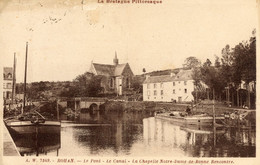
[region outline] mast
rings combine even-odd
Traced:
[[[26,42],[26,53],[25,64],[25,68],[24,83],[24,94],[23,105],[22,112],[23,114],[23,110],[25,106],[26,92],[26,85],[27,71],[27,61],[28,47],[28,42]]]
[[[16,86],[16,53],[14,53],[14,57],[13,72],[13,76],[12,91],[12,104],[14,104],[15,94],[16,88],[15,90]]]

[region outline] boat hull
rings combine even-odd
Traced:
[[[183,117],[179,116],[171,116],[168,114],[158,114],[154,117],[161,119],[168,120],[172,122],[178,123],[182,125],[184,124],[187,125],[209,125],[213,124],[213,117],[209,116],[187,116]],[[216,121],[221,120],[225,119],[223,118],[225,117],[216,117],[215,119]]]
[[[59,133],[61,125],[59,121],[46,121],[43,123],[33,123],[30,121],[9,121],[11,122],[7,122],[6,125],[11,134],[24,134],[41,133]]]

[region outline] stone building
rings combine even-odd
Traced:
[[[172,102],[174,101],[179,102],[189,102],[194,100],[192,93],[194,90],[194,85],[192,77],[192,71],[190,70],[181,70],[177,73],[172,73],[171,75],[151,76],[147,76],[147,77],[143,84],[143,100],[146,101],[153,101]]]
[[[94,74],[95,75],[100,75],[102,76],[101,85],[104,89],[104,93],[114,93],[118,95],[121,95],[126,94],[131,91],[131,85],[133,78],[134,75],[128,63],[120,64],[116,54],[115,53],[115,57],[113,60],[113,65],[105,64],[91,63],[91,66],[89,72]]]
[[[12,90],[13,74],[13,68],[11,67],[4,67],[3,70],[3,99],[6,100],[10,100],[12,96]]]

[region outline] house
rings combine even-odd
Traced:
[[[105,64],[91,63],[91,66],[89,72],[94,74],[95,75],[100,75],[102,76],[101,85],[104,89],[104,93],[114,93],[118,95],[128,94],[126,93],[130,91],[131,91],[131,85],[133,78],[134,75],[128,63],[120,64],[116,54],[115,52],[115,57],[113,60],[113,65]]]
[[[179,102],[189,102],[194,100],[192,93],[194,90],[194,85],[192,77],[192,70],[186,70],[182,69],[177,73],[171,73],[171,75],[151,76],[147,76],[146,80],[143,83],[143,100],[146,101],[153,101],[172,102],[174,101]]]
[[[10,100],[12,96],[12,90],[13,74],[13,68],[11,67],[4,67],[3,70],[3,96],[4,100]]]

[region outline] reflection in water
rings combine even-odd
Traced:
[[[57,156],[59,155],[60,143],[60,127],[57,127],[54,132],[47,131],[49,132],[47,133],[41,133],[37,131],[33,133],[17,134],[12,133],[12,136],[18,150],[22,156],[33,155],[38,156],[43,154],[46,155],[50,153]],[[49,126],[38,127],[40,128],[36,127],[35,128],[35,129],[39,129],[43,130],[43,129],[47,130],[48,129],[47,127]]]
[[[35,140],[28,140],[24,138],[15,140],[16,144],[25,144],[32,148],[34,153],[36,152],[35,148],[38,148],[38,153],[44,153],[50,155],[57,155],[57,150],[45,150],[41,148],[49,148],[58,149],[59,156],[145,156],[150,157],[155,156],[165,157],[163,156],[180,157],[255,157],[255,144],[256,140],[255,129],[239,129],[231,128],[219,129],[205,128],[193,126],[186,127],[178,126],[168,121],[152,117],[153,113],[147,112],[115,112],[110,111],[102,112],[95,111],[92,113],[81,114],[76,125],[71,124],[61,128],[60,136],[46,135],[39,136],[38,146],[32,145]],[[82,123],[90,125],[79,126]],[[27,155],[32,153],[28,151]]]
[[[180,127],[182,126],[173,125],[175,124],[170,122],[162,119],[149,118],[144,120],[143,129],[144,140],[146,144],[151,145],[163,145],[169,149],[170,151],[170,147],[181,150],[185,156],[194,157],[255,157],[255,130],[247,129],[236,129],[232,128],[226,129],[227,128],[217,129],[213,130],[213,128],[203,128],[196,126]]]

